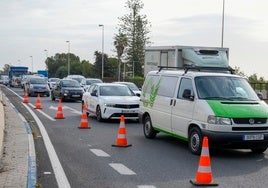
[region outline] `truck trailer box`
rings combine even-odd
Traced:
[[[191,66],[210,67],[227,67],[229,66],[228,62],[229,50],[228,48],[210,47],[191,46],[153,46],[149,47],[145,47],[145,51],[144,76],[150,71],[154,70],[158,70],[158,66],[177,67]]]

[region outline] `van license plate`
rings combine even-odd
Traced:
[[[243,136],[243,140],[247,141],[248,140],[264,140],[264,135],[262,134],[258,134],[256,135],[245,135]]]

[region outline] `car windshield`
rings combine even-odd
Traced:
[[[207,99],[214,100],[212,99],[223,100],[239,100],[254,101],[259,100],[256,94],[248,82],[243,78],[238,77],[222,76],[201,76],[195,78],[195,82],[198,95],[200,99]]]
[[[65,80],[63,81],[62,82],[62,87],[80,87],[79,83],[77,81],[73,80]]]
[[[134,91],[135,91],[139,90],[137,86],[133,83],[127,83],[126,85],[131,89]]]
[[[78,81],[80,84],[83,78],[76,77],[72,77],[72,79]]]
[[[56,82],[60,79],[56,78],[52,78],[48,80],[51,82]]]
[[[136,95],[127,87],[123,86],[101,86],[100,89],[100,95],[103,96],[132,96]]]
[[[46,84],[46,83],[45,79],[37,78],[31,78],[30,81],[31,84]]]
[[[96,79],[88,79],[90,80],[86,80],[86,85],[90,85],[94,83],[101,83],[103,81]]]

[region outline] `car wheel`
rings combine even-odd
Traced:
[[[51,92],[51,100],[54,101],[55,101],[55,97],[53,92]]]
[[[266,152],[264,151],[268,148],[251,148],[252,152],[258,154],[262,154],[260,153]]]
[[[146,138],[155,138],[156,136],[157,132],[153,127],[151,121],[151,119],[149,115],[148,114],[145,118],[143,125],[143,131]]]
[[[200,129],[197,127],[192,127],[189,132],[189,140],[188,145],[191,152],[196,155],[200,155],[202,147],[202,137]]]
[[[101,110],[100,106],[97,106],[96,113],[97,120],[100,122],[103,121],[102,115],[101,114]]]
[[[59,100],[60,98],[61,102],[64,102],[64,98],[62,94],[60,94]]]
[[[83,114],[83,111],[84,101],[82,101],[81,104],[82,104],[81,107],[81,111]]]

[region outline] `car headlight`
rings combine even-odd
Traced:
[[[115,104],[110,104],[112,103],[108,104],[106,102],[105,106],[108,107],[115,107]]]
[[[32,84],[29,85],[29,86],[31,89],[34,88]]]
[[[69,93],[69,90],[64,90],[64,93]]]
[[[225,125],[231,125],[232,123],[231,124],[231,119],[229,118],[219,117],[211,115],[209,115],[207,121],[209,124]]]

